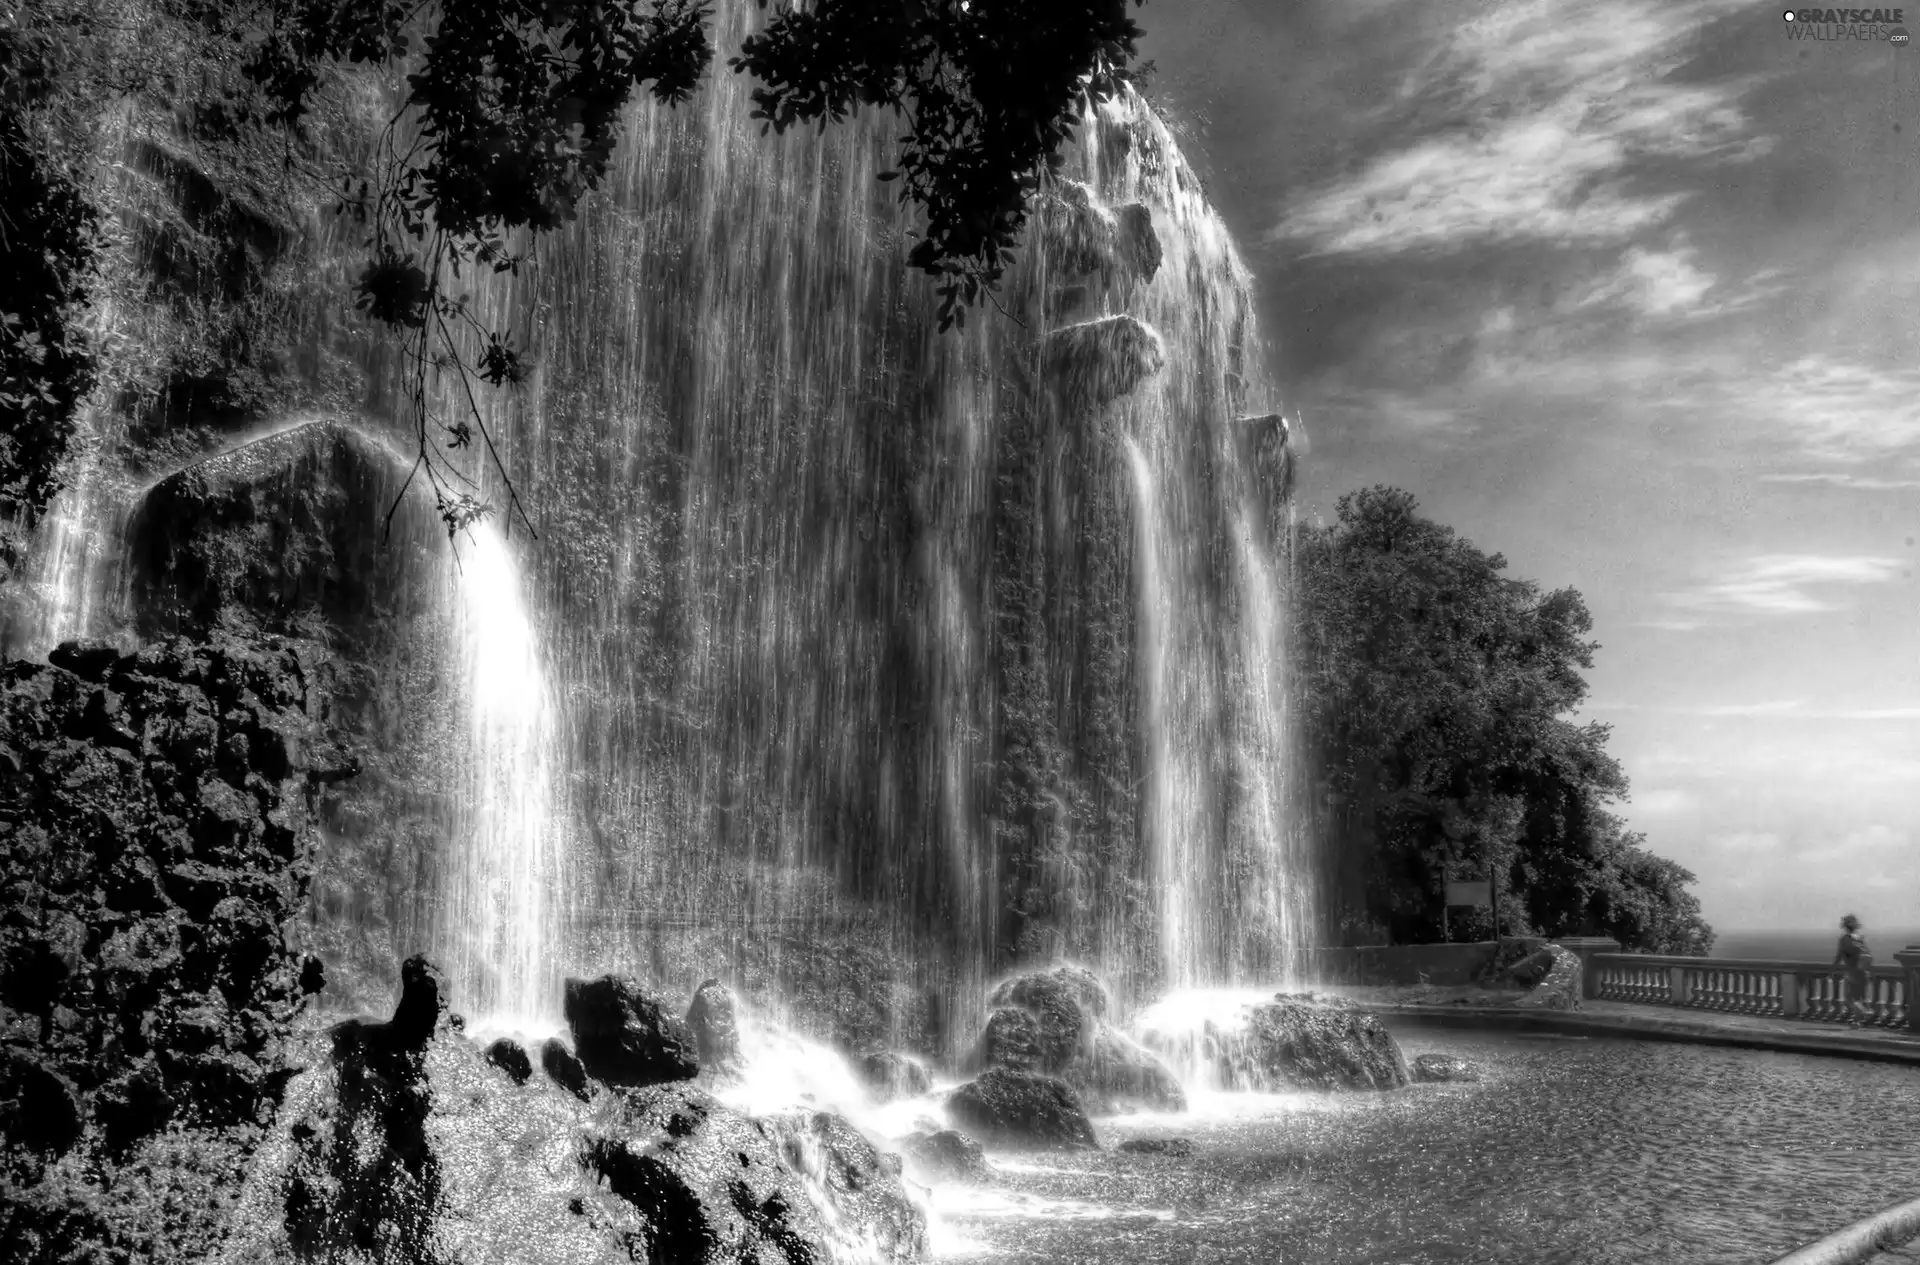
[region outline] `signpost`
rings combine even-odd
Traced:
[[[1462,881],[1446,880],[1445,885],[1445,894],[1443,906],[1443,939],[1450,944],[1450,909],[1456,906],[1474,908],[1492,906],[1494,899],[1491,881]],[[1498,940],[1497,907],[1495,913],[1496,920],[1495,939]]]

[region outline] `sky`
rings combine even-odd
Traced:
[[[1920,175],[1920,44],[1794,38],[1777,3],[1613,0],[1153,0],[1139,12],[1154,83],[1255,277],[1277,390],[1311,437],[1298,500],[1303,514],[1329,517],[1341,492],[1381,482],[1413,491],[1426,513],[1509,560],[1512,573],[1585,595],[1600,644],[1584,718],[1605,721],[1633,789],[1621,812],[1654,850],[1692,869],[1707,920],[1720,929],[1826,927],[1852,909],[1872,927],[1920,927]]]

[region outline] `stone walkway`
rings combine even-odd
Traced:
[[[1920,1034],[1877,1028],[1850,1028],[1843,1024],[1773,1018],[1628,1003],[1589,1000],[1576,1012],[1515,1007],[1518,992],[1473,988],[1425,987],[1344,987],[1331,990],[1375,1010],[1390,1027],[1452,1027],[1683,1042],[1854,1058],[1920,1066]]]

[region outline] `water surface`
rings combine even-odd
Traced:
[[[1001,1191],[938,1193],[949,1232],[963,1242],[948,1259],[1065,1263],[1235,1262],[1392,1265],[1458,1262],[1564,1265],[1763,1262],[1891,1203],[1914,1197],[1920,1145],[1920,1069],[1807,1056],[1616,1040],[1409,1032],[1401,1038],[1409,1057],[1436,1050],[1482,1062],[1487,1078],[1478,1084],[1416,1086],[1390,1094],[1199,1100],[1195,1113],[1100,1121],[1105,1151],[1011,1162]],[[1110,1149],[1127,1137],[1190,1136],[1196,1147],[1189,1160],[1126,1155]],[[1920,1261],[1920,1253],[1898,1252],[1880,1261]]]

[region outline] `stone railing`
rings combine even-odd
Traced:
[[[1853,1016],[1846,998],[1845,974],[1829,964],[1781,960],[1741,960],[1611,953],[1587,954],[1584,994],[1596,999],[1825,1022],[1844,1022]],[[1910,1008],[1910,1001],[1920,990],[1920,947],[1895,955],[1898,964],[1869,967],[1863,1024],[1876,1027],[1920,1030],[1920,1008]]]

